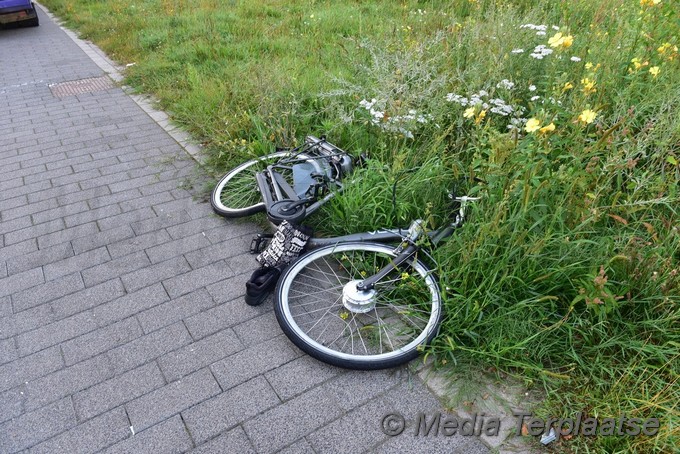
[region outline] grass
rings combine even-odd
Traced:
[[[322,135],[353,153],[367,152],[371,158],[368,168],[357,171],[347,193],[326,206],[316,228],[330,234],[407,224],[415,216],[438,225],[447,214],[445,192],[453,183],[481,197],[467,226],[436,252],[446,296],[446,316],[441,333],[429,351],[441,366],[492,368],[520,378],[528,385],[545,390],[547,397],[536,414],[566,418],[580,411],[595,417],[659,417],[662,428],[655,437],[574,437],[553,447],[564,452],[672,452],[680,443],[678,378],[680,371],[680,240],[678,216],[680,179],[680,119],[675,108],[680,102],[680,29],[674,1],[621,0],[546,2],[524,0],[422,1],[219,1],[45,0],[46,5],[128,67],[128,83],[142,91],[154,93],[167,111],[198,138],[210,153],[209,167],[217,174],[250,155],[293,144],[307,134]],[[392,188],[397,181],[397,205],[392,204]]]

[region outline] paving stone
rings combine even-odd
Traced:
[[[252,274],[252,270],[246,268],[247,272],[225,279],[219,281],[206,287],[208,291],[217,303],[221,303],[231,301],[237,299],[243,302],[246,290],[245,284],[250,278]],[[260,307],[264,308],[268,308],[272,307],[271,303],[273,300],[273,291],[272,295],[268,295]],[[232,269],[236,269],[231,266],[229,267]]]
[[[396,386],[400,381],[403,378],[393,370],[379,371],[358,371],[352,370],[326,382],[322,387],[326,389],[330,395],[334,396],[337,401],[345,410],[350,410],[385,392],[387,390]]]
[[[235,256],[242,255],[249,250],[253,235],[249,234],[225,240],[219,243],[186,254],[187,259],[193,268],[198,268],[223,259],[229,263],[231,258]],[[248,254],[252,258],[254,263],[255,256]],[[242,272],[243,270],[234,269],[238,272]],[[226,229],[223,226],[221,230]]]
[[[102,355],[65,368],[27,383],[26,388],[27,400],[25,406],[28,411],[44,406],[49,403],[70,395],[103,381],[114,376],[108,357]]]
[[[95,222],[84,224],[49,234],[38,237],[38,247],[41,249],[85,236],[93,234],[99,231]]]
[[[13,361],[18,359],[18,353],[14,339],[10,338],[11,339],[0,340],[0,365]]]
[[[270,408],[278,405],[280,401],[265,379],[261,376],[253,379],[191,408],[182,412],[182,416],[193,438],[196,443],[203,443],[218,434],[234,427],[244,421]],[[247,400],[243,396],[248,396]]]
[[[77,254],[106,245],[117,243],[135,236],[134,232],[129,226],[125,225],[119,227],[107,230],[75,239],[71,241],[74,251]]]
[[[13,311],[12,312],[11,301],[10,296],[6,296],[4,297],[0,297],[0,320],[4,317],[6,317],[12,315]],[[0,327],[0,333],[2,332],[1,329],[1,324]]]
[[[210,243],[206,237],[199,233],[191,236],[172,241],[165,242],[156,246],[151,247],[147,249],[147,253],[150,259],[154,264],[182,254],[202,248],[209,245]]]
[[[158,362],[163,373],[168,381],[174,381],[194,371],[211,364],[219,360],[243,349],[242,345],[232,330],[226,329],[208,337],[166,354],[159,358]]]
[[[57,436],[37,445],[30,449],[29,454],[48,454],[52,453],[87,454],[97,452],[127,438],[130,434],[128,417],[122,406],[79,425]]]
[[[34,224],[41,224],[50,221],[62,219],[68,216],[87,211],[89,208],[85,201],[75,203],[41,211],[31,214],[32,219]]]
[[[93,309],[94,315],[102,327],[103,326],[121,320],[155,306],[169,299],[162,286],[158,284],[143,289],[133,293],[129,293],[124,296],[104,304],[99,305]]]
[[[134,199],[124,201],[119,204],[123,212],[128,212],[141,209],[148,210],[152,205],[169,201],[174,199],[169,192],[161,192],[155,194],[147,195]],[[148,216],[148,218],[157,217],[155,212],[152,211],[152,214]]]
[[[335,376],[344,372],[343,370],[320,362],[306,355],[301,357],[265,373],[265,376],[280,398],[285,401]]]
[[[109,205],[109,206],[96,209],[92,209],[68,216],[64,217],[64,221],[67,227],[71,227],[82,224],[95,221],[116,215],[121,213],[122,211],[119,205]]]
[[[26,241],[9,246],[7,246],[0,248],[0,261],[6,261],[14,257],[18,257],[38,250],[37,244],[37,240],[32,239]]]
[[[79,421],[87,420],[99,414],[116,407],[165,385],[165,382],[160,371],[155,363],[149,363],[112,378],[73,395],[73,401]]]
[[[142,269],[138,270],[134,272],[121,275],[121,279],[127,290],[131,292],[181,274],[183,274],[191,270],[191,268],[183,256],[177,257],[152,265],[147,256],[146,253],[142,252],[148,265]]]
[[[217,262],[163,281],[164,286],[171,298],[175,298],[218,281],[224,280],[234,275],[230,267],[224,262]]]
[[[114,279],[92,287],[84,289],[72,294],[53,301],[50,303],[52,314],[58,319],[65,318],[83,311],[85,311],[121,297],[126,293],[119,279]]]
[[[265,453],[275,452],[320,427],[341,416],[344,412],[335,399],[321,388],[316,388],[306,393],[269,410],[244,423],[243,427],[258,452]]]
[[[50,304],[45,304],[31,309],[14,314],[11,313],[0,319],[0,339],[5,339],[46,325],[56,320],[57,318],[51,309]],[[7,306],[11,309],[11,304],[6,303],[2,306]],[[9,302],[9,297],[5,300]]]
[[[46,280],[52,280],[73,272],[78,272],[106,262],[111,259],[106,247],[102,247],[78,254],[72,257],[45,266],[44,271]]]
[[[84,284],[79,273],[75,273],[56,280],[53,280],[16,293],[12,297],[13,305],[15,313],[34,307],[75,292],[84,288]]]
[[[200,312],[214,306],[214,302],[206,290],[200,289],[196,291],[178,298],[174,299],[138,314],[139,321],[145,333],[149,333]]]
[[[184,325],[180,322],[139,338],[122,346],[113,349],[108,352],[117,375],[121,373],[153,360],[169,352],[182,347],[190,343],[191,338]]]
[[[57,197],[57,203],[60,205],[68,205],[85,200],[90,200],[109,195],[112,192],[105,186],[98,186],[90,189],[81,189],[80,191],[74,192]],[[87,172],[80,172],[75,174],[76,177],[80,177],[86,174],[90,174],[95,175],[98,179],[99,175],[99,172],[95,170],[91,170]],[[78,181],[82,181],[85,179],[78,178]],[[75,221],[74,225],[80,223]],[[70,176],[66,178],[72,178]],[[102,214],[104,211],[100,211]]]
[[[26,384],[21,384],[9,390],[0,393],[0,410],[0,423],[16,418],[25,412],[26,390]]]
[[[17,335],[17,343],[21,357],[43,349],[55,345],[93,330],[98,327],[97,321],[92,311],[85,311],[25,333]]]
[[[203,444],[191,451],[191,454],[221,454],[228,453],[251,454],[255,454],[253,447],[242,428],[238,426]]]
[[[173,239],[178,239],[183,238],[197,234],[202,234],[211,229],[217,227],[224,231],[227,230],[224,224],[224,220],[216,217],[209,217],[201,219],[195,220],[167,228],[168,232]]]
[[[249,346],[266,341],[281,334],[281,329],[276,319],[274,311],[270,310],[262,315],[252,318],[240,324],[234,326],[233,329],[243,344]],[[268,304],[266,302],[262,304]]]
[[[166,244],[170,239],[169,235],[163,230],[157,230],[159,231],[154,231],[110,244],[107,246],[110,254],[114,258],[123,256],[133,252],[143,250],[158,245]]]
[[[110,205],[119,203],[125,201],[135,199],[141,197],[141,193],[137,188],[126,191],[96,197],[88,200],[87,203],[91,209],[96,209],[101,207],[105,207]],[[83,186],[82,182],[80,186]]]
[[[130,402],[125,405],[133,427],[137,430],[143,430],[172,416],[221,392],[219,386],[208,369],[202,369]]]
[[[168,454],[185,452],[193,447],[192,441],[188,434],[180,417],[176,416],[163,422],[144,431],[137,433],[133,436],[123,441],[112,446],[103,453],[108,454],[137,454],[143,452],[146,454]]]
[[[0,439],[0,452],[15,452],[25,449],[68,429],[76,424],[75,415],[70,398],[66,398],[30,413],[26,413],[10,421],[0,424],[0,434],[4,434]]]
[[[299,351],[294,350],[285,336],[281,335],[269,341],[245,349],[213,364],[211,368],[222,389],[229,389],[245,381],[288,362],[300,356]]]
[[[33,269],[18,273],[2,279],[0,279],[0,297],[12,294],[37,285],[45,283],[42,269],[38,268],[39,269]]]
[[[307,440],[303,438],[298,440],[292,444],[280,450],[279,450],[277,454],[305,454],[314,452],[314,451],[310,444],[306,441]]]
[[[133,211],[129,211],[113,216],[98,219],[97,223],[101,231],[103,231],[124,225],[128,225],[135,222],[155,217],[156,215],[150,207],[144,207]]]
[[[25,216],[23,217],[14,219],[6,222],[0,223],[0,234],[5,234],[14,232],[25,229],[34,225],[30,216]],[[5,244],[9,245],[9,242],[5,242]],[[27,238],[31,238],[30,234]]]
[[[363,451],[367,448],[385,441],[387,437],[381,429],[381,423],[389,409],[385,401],[380,398],[369,402],[314,432],[306,437],[316,453],[359,452]]]
[[[73,249],[70,243],[63,243],[58,245],[17,256],[7,260],[7,265],[9,274],[14,274],[34,268],[40,267],[44,265],[65,259],[74,255]]]
[[[131,254],[114,259],[82,271],[81,274],[86,287],[89,287],[126,274],[131,277],[146,273],[151,263],[143,250]],[[136,291],[144,286],[140,286],[133,288],[127,286],[128,291]]]
[[[32,224],[30,215],[25,217],[16,219],[9,222],[24,221],[27,223],[27,227],[5,233],[5,245],[9,246],[9,245],[27,240],[64,229],[64,223],[62,219],[58,219],[35,225]]]
[[[71,365],[79,362],[127,343],[140,337],[143,333],[136,318],[131,317],[121,321],[96,330],[61,344],[62,351],[66,365]]]
[[[245,304],[244,300],[240,299],[227,302],[221,305],[185,319],[184,321],[193,338],[198,339],[232,326],[239,324],[256,316],[262,313],[263,309]]]
[[[186,222],[192,219],[186,211],[182,210],[177,212],[165,213],[163,215],[141,221],[135,222],[131,224],[132,229],[134,230],[135,234],[140,235],[150,232],[163,229],[175,225]]]

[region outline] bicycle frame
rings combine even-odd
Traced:
[[[379,242],[383,243],[400,242],[395,251],[397,255],[389,264],[357,285],[358,291],[366,291],[371,289],[381,280],[401,264],[409,259],[422,248],[415,243],[417,239],[424,234],[430,237],[431,244],[435,245],[453,234],[453,232],[465,222],[465,210],[469,201],[479,200],[476,198],[464,196],[451,198],[461,204],[453,222],[437,230],[426,232],[422,220],[415,220],[408,229],[390,229],[359,233],[330,238],[311,238],[306,245],[309,249],[349,242]]]
[[[338,192],[343,190],[343,186],[340,180],[344,174],[352,170],[352,158],[349,154],[328,142],[323,138],[319,139],[309,135],[302,146],[292,150],[293,155],[267,167],[267,169],[256,174],[257,185],[270,218],[278,219],[277,214],[284,215],[290,214],[294,215],[303,209],[303,217],[313,213],[334,196]],[[316,182],[308,187],[303,195],[298,194],[288,181],[283,176],[280,171],[285,169],[294,172],[295,165],[309,163],[315,170],[307,173],[303,176]],[[276,203],[285,201],[286,205],[273,208]],[[322,193],[328,188],[327,194]]]

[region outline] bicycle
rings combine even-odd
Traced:
[[[415,220],[407,230],[395,229],[361,233],[332,238],[311,238],[306,245],[308,251],[292,263],[282,272],[275,290],[274,307],[277,321],[288,338],[303,351],[321,361],[344,368],[367,370],[390,368],[403,364],[418,356],[420,349],[436,336],[443,314],[440,288],[433,270],[418,256],[421,251],[427,255],[420,241],[426,235],[434,247],[445,239],[464,223],[467,203],[478,198],[450,196],[460,206],[452,223],[433,231],[426,232],[422,220]],[[400,242],[396,248],[385,243]]]
[[[277,225],[285,220],[296,224],[317,210],[344,187],[340,181],[353,170],[354,159],[350,154],[330,143],[323,137],[307,136],[302,146],[290,149],[279,149],[274,153],[247,161],[231,170],[220,179],[211,194],[211,204],[214,211],[222,216],[231,218],[247,216],[265,211],[270,221]]]

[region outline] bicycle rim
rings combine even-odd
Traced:
[[[283,157],[288,156],[290,152],[282,151],[248,161],[234,168],[222,177],[214,189],[211,196],[211,204],[217,213],[227,217],[245,216],[264,210],[264,204],[256,180],[256,173],[265,170],[267,166],[275,163]]]
[[[392,246],[369,243],[348,243],[317,249],[301,257],[282,276],[277,287],[275,307],[277,318],[283,330],[298,347],[316,358],[337,366],[356,369],[376,369],[392,367],[406,362],[418,356],[418,347],[429,342],[436,334],[442,315],[440,291],[433,275],[426,265],[416,259],[406,261],[375,286],[374,293],[356,291],[356,283],[390,263],[395,256]]]

